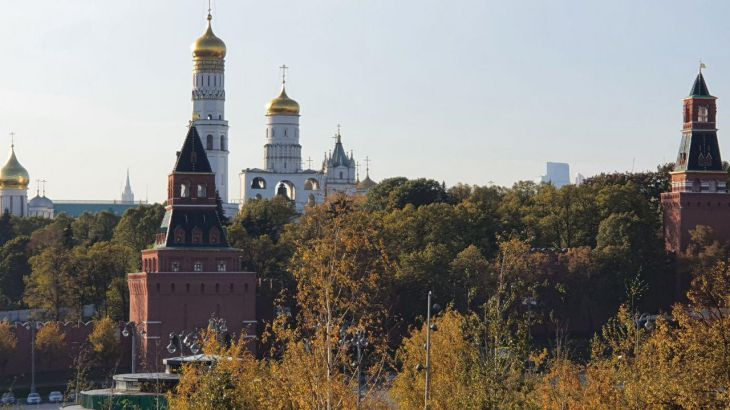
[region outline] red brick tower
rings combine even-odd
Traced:
[[[661,194],[661,198],[664,215],[665,246],[668,251],[677,252],[685,250],[689,241],[689,231],[700,225],[711,226],[720,238],[730,239],[730,195],[727,190],[728,173],[723,170],[716,129],[716,97],[710,95],[702,73],[701,68],[692,87],[690,95],[683,100],[684,122],[680,147],[674,170],[671,174],[671,192]]]
[[[168,197],[165,214],[153,248],[142,251],[142,272],[128,274],[130,297],[130,320],[136,323],[145,334],[141,339],[140,354],[146,364],[159,364],[164,357],[171,356],[166,350],[170,332],[192,331],[206,327],[211,314],[226,320],[229,334],[255,333],[255,305],[256,273],[241,271],[241,251],[230,247],[220,221],[216,200],[215,177],[195,127],[191,125],[172,173],[168,178]]]

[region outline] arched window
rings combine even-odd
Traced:
[[[220,287],[218,283],[216,283],[215,286],[215,292],[218,293],[219,293]]]
[[[193,270],[195,272],[202,272],[203,270],[203,263],[200,261],[196,261],[195,263],[194,261]]]
[[[217,267],[218,272],[226,272],[227,270],[227,266],[225,261],[219,261]]]
[[[701,188],[701,184],[698,178],[692,181],[692,192],[700,192]]]
[[[225,137],[226,136],[222,135],[220,137],[220,150],[226,150],[226,142]]]
[[[175,291],[175,283],[171,283],[171,293],[174,293]]]
[[[262,198],[261,194],[256,194],[255,197],[256,200],[261,200]]]
[[[178,272],[180,268],[180,266],[179,261],[172,261],[171,264],[171,271],[174,272]]]
[[[339,173],[339,179],[343,179],[343,173],[341,170]]]
[[[314,178],[310,178],[305,181],[304,188],[306,190],[319,190],[319,182]]]
[[[205,292],[205,285],[202,283],[201,282],[200,288],[200,292],[203,293]]]
[[[189,185],[186,183],[182,183],[180,186],[180,197],[182,198],[186,198],[190,196],[190,192]]]
[[[207,192],[206,185],[202,184],[198,184],[197,187],[197,197],[200,198],[204,198],[207,196]]]
[[[207,135],[206,138],[206,149],[209,150],[213,150],[213,136],[211,135]]]
[[[266,189],[266,182],[264,178],[260,177],[256,177],[252,180],[251,187],[253,189]]]
[[[698,122],[699,122],[703,123],[708,122],[708,108],[705,106],[700,106],[698,110]]]
[[[174,242],[177,244],[181,244],[185,243],[185,231],[181,226],[180,228],[179,226],[175,228],[174,233]]]
[[[212,227],[209,233],[209,240],[210,244],[218,244],[220,240],[220,235],[219,231],[216,227]]]
[[[197,226],[193,228],[192,233],[192,243],[194,244],[198,244],[202,243],[202,230],[198,227]]]

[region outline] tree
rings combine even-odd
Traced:
[[[39,354],[46,359],[49,367],[50,367],[52,363],[66,348],[66,335],[61,329],[59,322],[48,322],[37,331],[35,338],[35,346]]]
[[[383,210],[402,209],[407,203],[417,207],[434,203],[449,202],[449,196],[445,189],[441,184],[434,180],[422,178],[413,180],[409,180],[403,177],[396,177],[383,180],[376,186],[368,192],[367,199],[366,208],[373,210]]]
[[[110,317],[106,316],[102,318],[95,320],[93,329],[89,337],[89,342],[96,357],[99,363],[105,366],[109,366],[119,355],[120,346],[119,337],[119,330],[117,325]]]
[[[28,261],[30,256],[29,243],[30,239],[26,236],[21,236],[5,243],[0,250],[0,308],[3,306],[2,301],[3,297],[8,300],[7,307],[13,307],[18,308],[22,306],[22,297],[24,290],[24,278],[30,274],[31,270]]]
[[[132,249],[137,253],[153,244],[157,233],[160,227],[165,210],[163,206],[158,204],[147,206],[142,206],[128,209],[124,214],[115,228],[112,241],[126,246]]]
[[[479,392],[480,385],[478,376],[479,358],[478,337],[472,324],[476,319],[472,316],[463,316],[454,310],[447,310],[443,315],[434,318],[435,331],[431,333],[430,376],[430,394],[429,407],[436,409],[482,409],[485,405]],[[395,379],[391,391],[400,409],[420,409],[424,407],[425,380],[424,369],[425,363],[426,324],[418,328],[412,330],[399,349],[396,357],[402,366]]]
[[[17,345],[17,337],[13,331],[13,327],[6,321],[0,321],[0,367],[3,371],[9,359],[14,352]]]
[[[15,238],[15,233],[13,225],[12,218],[8,210],[6,208],[0,218],[0,245],[3,245],[7,242]]]
[[[91,245],[97,242],[111,240],[116,226],[120,219],[117,215],[107,211],[103,211],[95,214],[85,213],[78,217],[71,225],[75,243],[87,245]]]
[[[24,301],[32,309],[43,309],[50,319],[58,321],[62,319],[62,308],[71,308],[71,316],[78,315],[80,306],[79,284],[74,276],[70,252],[64,249],[54,248],[47,248],[38,255],[31,258],[30,262],[32,269],[31,275],[25,279],[25,287]]]
[[[474,301],[481,292],[483,299],[490,291],[494,290],[495,284],[490,275],[489,263],[476,246],[470,245],[458,254],[450,264],[451,280],[454,289],[452,297],[457,307],[462,307],[467,310],[472,309]]]
[[[84,304],[95,304],[100,312],[104,315],[108,315],[109,305],[107,297],[110,291],[117,292],[123,290],[116,287],[111,287],[116,278],[125,279],[127,273],[135,269],[138,258],[131,248],[125,245],[109,242],[96,242],[88,249],[81,247],[75,247],[72,256],[74,263],[78,268],[81,294]],[[124,304],[117,311],[125,309],[127,299],[126,295],[116,295],[115,300]]]
[[[276,242],[283,231],[285,226],[293,221],[297,214],[296,210],[292,202],[280,196],[270,199],[266,199],[250,201],[244,204],[234,221],[231,230],[235,227],[239,227],[243,229],[247,235],[254,238],[266,235]]]

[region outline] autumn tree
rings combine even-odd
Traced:
[[[159,228],[165,211],[163,206],[158,203],[153,205],[136,207],[128,209],[120,219],[114,230],[112,241],[126,246],[132,249],[137,253],[153,244],[156,232]]]
[[[120,345],[119,336],[119,330],[117,325],[109,316],[95,320],[93,329],[89,337],[89,342],[98,362],[103,365],[108,366],[119,356]]]
[[[9,359],[15,350],[17,343],[17,338],[13,330],[13,326],[9,323],[5,321],[0,321],[0,367],[3,371]]]
[[[38,352],[47,362],[49,367],[51,366],[52,362],[62,354],[66,348],[66,335],[62,330],[59,322],[48,322],[37,331],[35,338],[35,346]]]

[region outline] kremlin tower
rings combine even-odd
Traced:
[[[690,95],[683,100],[683,123],[682,138],[674,170],[671,174],[671,192],[661,194],[664,218],[665,248],[671,252],[680,252],[685,250],[690,240],[690,231],[700,225],[710,226],[721,239],[730,239],[730,195],[727,190],[728,173],[723,168],[717,136],[716,119],[716,98],[710,94],[701,69],[691,89]]]
[[[246,335],[255,332],[255,308],[256,274],[252,272],[241,272],[242,251],[230,247],[219,216],[216,198],[216,178],[198,133],[198,127],[191,125],[168,180],[168,197],[165,208],[166,212],[152,248],[142,251],[142,272],[128,274],[130,297],[130,320],[137,324],[144,333],[141,349],[142,356],[148,364],[163,359],[169,333],[192,332],[206,327],[211,314],[226,321],[230,335]]]

